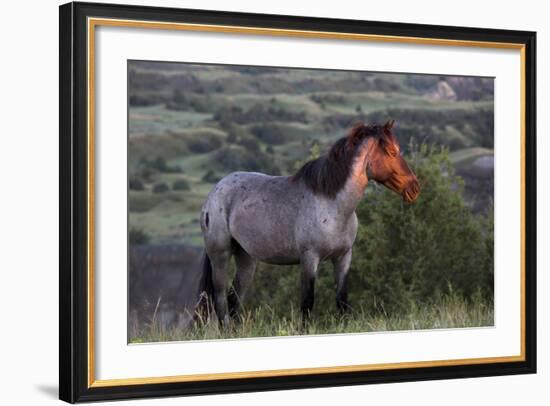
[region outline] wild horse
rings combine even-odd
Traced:
[[[216,314],[221,324],[229,324],[230,316],[236,317],[252,280],[258,261],[280,265],[300,264],[302,269],[301,284],[301,307],[303,320],[307,320],[314,303],[314,286],[319,262],[330,259],[334,267],[337,306],[343,313],[349,306],[347,296],[347,280],[358,223],[355,212],[370,179],[380,183],[402,196],[404,201],[413,202],[419,195],[419,182],[401,155],[398,143],[392,132],[393,120],[383,125],[366,125],[362,123],[355,125],[346,136],[336,141],[327,154],[304,164],[294,176],[269,176],[265,174],[248,172],[235,172],[222,178],[209,194],[202,208],[200,220],[205,246],[205,254],[203,267],[204,289],[213,301]],[[233,255],[237,271],[231,289],[227,292],[229,262]]]

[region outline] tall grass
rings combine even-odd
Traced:
[[[299,310],[292,307],[287,315],[278,315],[268,304],[252,309],[244,309],[240,323],[233,322],[229,328],[221,329],[215,317],[203,319],[199,317],[191,329],[183,330],[162,327],[155,319],[135,332],[130,343],[140,343],[166,341],[199,340],[225,339],[255,337],[264,337],[325,334],[416,330],[446,328],[458,328],[492,326],[494,321],[493,303],[487,303],[478,298],[469,301],[456,294],[452,293],[430,303],[422,304],[411,303],[408,311],[397,314],[387,314],[382,310],[375,313],[370,313],[361,308],[355,309],[345,316],[341,316],[337,312],[329,311],[314,313],[305,329],[303,326]]]

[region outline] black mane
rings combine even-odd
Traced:
[[[302,179],[308,188],[312,190],[315,194],[319,194],[332,198],[344,187],[346,181],[350,174],[353,163],[359,147],[364,139],[369,136],[376,136],[381,133],[382,127],[378,125],[365,125],[361,123],[354,126],[351,130],[348,135],[339,139],[333,144],[328,153],[318,158],[305,163],[291,179],[295,181]]]

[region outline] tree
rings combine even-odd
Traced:
[[[129,180],[129,189],[132,190],[143,191],[145,188],[144,184],[142,180],[136,177],[130,177]]]
[[[153,193],[164,193],[169,191],[169,188],[167,184],[163,182],[158,182],[153,185],[153,190],[152,188]]]
[[[185,97],[185,96],[180,88],[176,87],[173,91],[173,100],[176,104],[180,104],[181,105],[186,103],[187,101]]]
[[[172,185],[172,190],[177,191],[184,191],[189,190],[191,189],[190,185],[188,181],[184,179],[177,179],[179,180],[175,180]]]
[[[141,229],[139,229],[131,228],[129,232],[129,243],[132,245],[141,245],[148,244],[150,241],[150,237],[146,232]]]

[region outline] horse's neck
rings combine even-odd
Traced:
[[[336,196],[336,203],[338,204],[339,212],[345,217],[351,216],[355,211],[363,196],[368,183],[368,178],[366,172],[366,167],[368,159],[369,143],[366,141],[360,148],[352,166],[350,173],[343,188]]]

